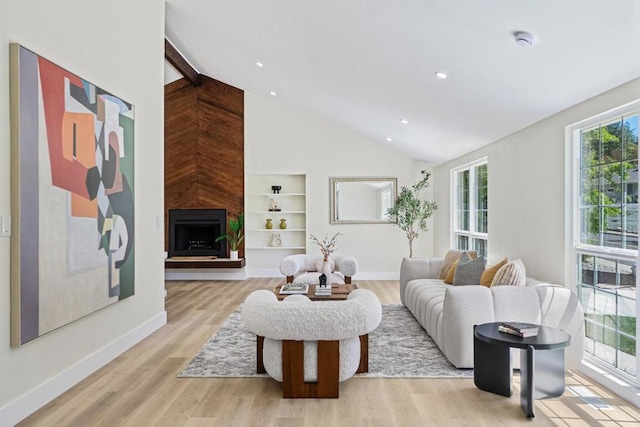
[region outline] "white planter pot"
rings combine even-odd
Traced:
[[[238,260],[238,251],[232,251],[234,250],[230,251],[230,260]]]

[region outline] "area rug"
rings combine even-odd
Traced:
[[[376,330],[369,334],[369,373],[357,374],[356,377],[371,378],[473,378],[473,369],[456,369],[445,357],[434,342],[404,306],[400,304],[382,304],[382,322]],[[268,375],[256,373],[256,336],[243,327],[240,307],[227,319],[218,332],[209,339],[194,358],[178,376],[183,377],[259,377]]]

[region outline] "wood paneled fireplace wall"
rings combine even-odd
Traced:
[[[168,210],[190,208],[227,209],[229,217],[235,218],[244,210],[244,91],[202,75],[202,85],[194,86],[184,78],[165,86],[165,139],[164,144],[165,180],[164,184],[165,196],[165,250],[168,250]],[[240,247],[240,257],[244,257],[244,248]]]

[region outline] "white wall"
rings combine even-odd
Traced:
[[[489,162],[489,242],[488,261],[493,264],[505,257],[522,259],[529,276],[555,283],[565,283],[565,201],[570,195],[565,193],[565,127],[577,122],[640,98],[640,80],[635,80],[563,111],[487,146],[454,160],[438,166],[434,169],[435,197],[440,207],[434,219],[438,225],[434,244],[436,253],[444,253],[450,245],[450,169],[486,156]],[[565,284],[571,288],[575,284]]]
[[[4,59],[0,68],[0,187],[0,217],[10,216],[9,73],[9,42],[17,42],[135,105],[135,151],[136,169],[135,180],[136,282],[135,295],[16,349],[10,347],[10,297],[9,292],[10,238],[0,237],[0,425],[11,425],[19,420],[166,322],[164,309],[163,228],[156,226],[156,218],[163,219],[163,109],[164,3],[151,0],[115,0],[98,4],[77,0],[61,0],[57,2],[0,0],[0,57]]]
[[[359,272],[356,278],[397,278],[401,261],[409,252],[407,240],[404,234],[398,227],[386,224],[354,225],[330,224],[329,177],[375,176],[398,177],[398,186],[410,186],[420,179],[420,169],[429,169],[428,165],[416,161],[387,146],[368,139],[346,128],[312,115],[286,108],[272,99],[245,92],[245,173],[302,173],[307,175],[307,220],[308,232],[320,238],[339,232],[345,235],[339,237],[337,252],[355,256],[359,264]],[[414,256],[431,256],[433,235],[431,226],[429,231],[414,242]],[[307,241],[307,253],[314,253],[320,250],[312,243]],[[423,192],[424,197],[432,198],[431,187]],[[247,268],[251,269],[251,260],[247,259]]]

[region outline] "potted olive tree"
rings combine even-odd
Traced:
[[[414,239],[418,237],[420,233],[428,230],[427,221],[433,214],[437,208],[436,201],[420,200],[420,192],[425,188],[429,186],[430,173],[424,170],[422,172],[422,179],[410,188],[402,187],[393,207],[389,208],[385,214],[391,223],[395,224],[405,232],[408,239],[409,247],[409,257],[413,256],[412,244]]]
[[[237,219],[229,218],[229,228],[230,232],[226,234],[222,234],[216,238],[215,242],[218,242],[226,238],[229,242],[230,248],[230,260],[238,260],[238,249],[240,245],[244,238],[243,232],[244,222],[244,214],[241,213]]]

